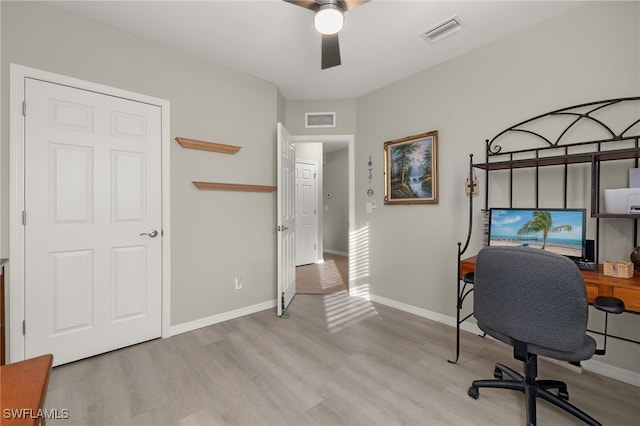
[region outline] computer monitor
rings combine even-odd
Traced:
[[[586,209],[522,208],[490,208],[488,235],[488,246],[527,246],[542,249],[569,257],[575,260],[583,259],[585,255],[586,233]]]

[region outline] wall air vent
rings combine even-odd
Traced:
[[[336,126],[335,122],[336,116],[336,112],[314,112],[312,113],[305,113],[305,128],[311,128],[334,127]]]
[[[449,36],[458,31],[462,28],[462,21],[456,16],[454,16],[430,28],[419,33],[419,36],[428,41],[434,43],[444,38]]]

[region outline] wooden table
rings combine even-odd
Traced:
[[[53,356],[49,354],[6,365],[0,367],[0,424],[10,426],[44,425],[47,415],[43,410],[52,364]]]
[[[595,270],[581,270],[587,288],[587,292],[589,303],[592,303],[597,296],[612,296],[621,299],[624,303],[626,312],[640,313],[640,273],[635,272],[633,277],[627,279],[603,275],[603,267],[600,263]],[[461,260],[460,267],[460,277],[469,272],[473,272],[475,269],[476,256]]]

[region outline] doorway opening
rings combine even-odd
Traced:
[[[349,290],[349,240],[350,228],[354,221],[354,139],[352,135],[331,135],[329,136],[296,136],[296,161],[315,161],[317,165],[317,174],[314,205],[317,225],[317,241],[315,245],[315,259],[312,263],[302,262],[296,268],[296,286],[298,294],[330,294]],[[300,205],[303,200],[296,200],[296,206]],[[296,197],[303,192],[296,190]]]

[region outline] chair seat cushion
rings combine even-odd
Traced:
[[[575,362],[586,360],[591,358],[595,352],[596,348],[596,342],[592,337],[585,334],[584,338],[584,342],[581,348],[575,351],[569,352],[551,349],[532,344],[527,344],[527,351],[532,354],[544,356],[562,361]],[[484,332],[509,345],[514,346],[514,339],[497,331],[491,329],[478,323],[478,325]]]

